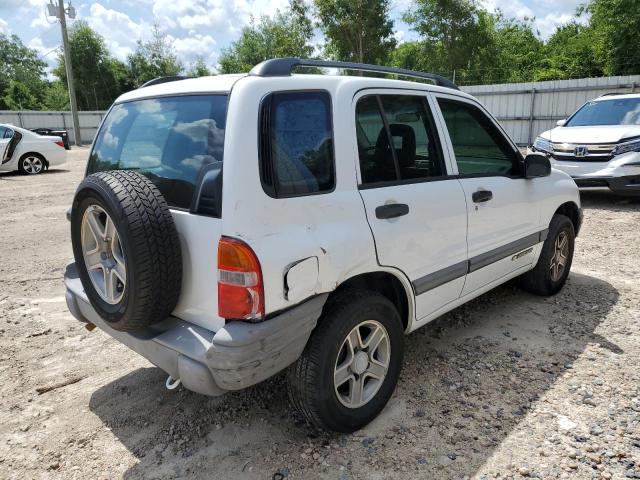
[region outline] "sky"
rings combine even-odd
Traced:
[[[248,24],[252,16],[273,15],[276,10],[285,8],[289,0],[77,0],[72,3],[77,13],[76,19],[83,19],[96,31],[103,36],[112,54],[122,60],[135,50],[137,39],[149,39],[151,27],[155,20],[173,42],[176,53],[185,66],[189,66],[198,56],[202,56],[208,65],[215,67],[221,50],[237,39],[243,26]],[[61,43],[60,28],[54,17],[46,17],[46,4],[51,0],[0,0],[0,33],[18,35],[26,45],[37,50],[51,68],[55,63],[57,49]],[[565,23],[571,19],[578,5],[586,0],[479,0],[490,12],[498,8],[508,17],[525,18],[535,18],[534,24],[542,38],[549,38],[557,25]],[[400,18],[410,5],[412,0],[391,0],[391,15],[394,20],[397,39],[401,41],[416,38],[415,34]]]

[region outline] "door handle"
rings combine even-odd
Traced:
[[[387,219],[394,218],[405,215],[409,213],[409,206],[406,204],[388,204],[386,205],[378,206],[375,211],[377,219]]]
[[[475,192],[473,192],[472,197],[473,202],[478,203],[480,203],[488,201],[492,199],[493,195],[492,191],[486,190],[479,190]]]

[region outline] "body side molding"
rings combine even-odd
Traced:
[[[549,229],[545,229],[527,236],[466,260],[429,274],[412,281],[412,284],[416,295],[420,295],[437,287],[480,269],[505,258],[518,253],[546,240]]]

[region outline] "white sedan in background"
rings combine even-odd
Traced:
[[[28,130],[8,124],[0,124],[0,171],[13,171],[17,170],[24,174],[36,175],[51,167],[62,165],[66,160],[66,152],[62,138],[53,136],[42,136]]]

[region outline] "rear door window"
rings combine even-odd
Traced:
[[[361,98],[356,105],[356,127],[362,184],[370,185],[387,182],[419,181],[442,177],[446,175],[440,148],[433,119],[423,97],[410,95],[369,95]]]
[[[223,159],[223,154],[227,99],[227,95],[189,95],[139,100],[117,104],[111,109],[98,134],[89,160],[88,173],[116,169],[137,170],[144,174],[156,184],[170,206],[182,208],[190,208],[198,176],[203,166]]]

